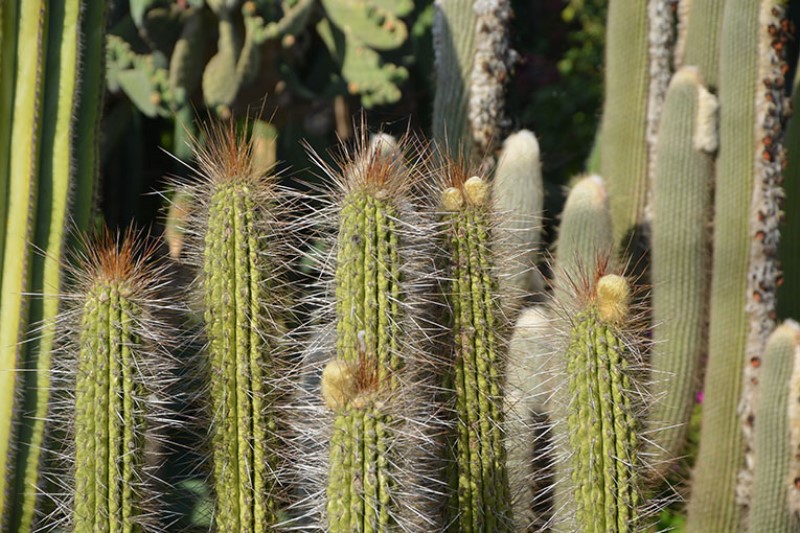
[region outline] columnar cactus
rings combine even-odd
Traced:
[[[624,246],[643,221],[650,167],[651,143],[647,135],[651,131],[650,122],[656,119],[657,112],[655,104],[651,104],[650,65],[655,58],[650,54],[650,40],[648,12],[648,5],[659,0],[615,0],[610,2],[607,24],[605,75],[605,101],[600,132],[600,173],[608,181],[611,203],[615,242]]]
[[[782,192],[780,186],[783,155],[782,136],[786,110],[784,91],[786,40],[785,2],[778,0],[748,1],[726,0],[720,52],[720,151],[717,166],[710,313],[709,357],[706,375],[700,449],[697,460],[688,523],[689,531],[736,530],[741,520],[740,504],[747,504],[752,474],[752,426],[757,423],[752,407],[766,338],[775,325],[775,290],[780,278],[776,257]],[[747,458],[747,464],[737,484],[737,475]]]
[[[496,259],[493,253],[492,218],[489,184],[478,176],[469,176],[468,171],[455,161],[446,161],[440,202],[448,241],[445,247],[450,255],[448,279],[452,280],[446,290],[453,318],[454,374],[451,378],[455,396],[455,410],[457,433],[455,448],[457,467],[453,526],[464,532],[511,531],[512,524],[511,492],[506,462],[503,403],[507,355],[505,341],[509,326],[501,308],[497,290]]]
[[[608,195],[604,180],[600,176],[591,175],[580,178],[570,191],[562,213],[556,245],[557,259],[555,266],[555,282],[556,290],[563,289],[569,291],[572,284],[582,279],[594,281],[596,271],[602,262],[611,259],[614,249],[614,239]]]
[[[428,469],[435,455],[423,437],[430,426],[433,409],[432,389],[423,383],[430,378],[431,352],[425,348],[421,293],[425,267],[420,258],[431,259],[419,236],[428,233],[412,195],[413,173],[405,166],[403,142],[398,147],[381,136],[371,145],[362,137],[354,152],[340,160],[340,171],[318,161],[339,186],[332,204],[336,226],[335,263],[328,290],[335,296],[335,341],[321,376],[321,394],[324,404],[321,418],[315,418],[309,431],[316,432],[326,476],[319,480],[326,501],[316,509],[317,527],[336,533],[356,531],[379,532],[442,527],[431,503],[441,489]]]
[[[710,266],[709,231],[713,177],[713,158],[710,153],[717,149],[716,115],[717,101],[703,86],[695,67],[685,67],[673,76],[664,106],[658,143],[657,164],[653,191],[653,206],[651,267],[654,334],[650,391],[654,397],[647,436],[649,443],[642,457],[652,465],[652,478],[659,478],[680,457],[699,382],[701,357],[706,347],[706,318],[708,302],[708,270]]]
[[[790,320],[780,325],[769,337],[765,350],[761,384],[755,410],[758,416],[758,424],[755,429],[754,450],[756,465],[753,484],[753,494],[748,531],[755,532],[800,532],[800,522],[798,515],[789,509],[789,492],[794,489],[795,477],[789,470],[790,460],[796,452],[791,446],[791,427],[799,421],[790,417],[794,409],[789,405],[798,401],[791,393],[790,386],[793,371],[800,357],[800,325]]]
[[[67,386],[70,394],[75,394],[71,438],[73,482],[70,501],[71,524],[75,531],[139,531],[147,527],[157,527],[153,479],[145,467],[145,439],[148,434],[152,439],[156,420],[165,421],[158,402],[159,389],[170,377],[163,342],[169,335],[161,315],[168,303],[159,293],[166,283],[163,267],[154,262],[155,246],[145,247],[135,232],[129,231],[120,238],[107,235],[98,243],[90,243],[74,274],[77,286],[67,299],[73,308],[65,313],[62,322],[71,338],[64,352],[67,358],[58,365],[65,375],[72,376]]]
[[[50,5],[45,2],[5,2],[0,13],[2,52],[0,59],[0,188],[0,304],[0,446],[0,529],[13,532],[31,530],[36,512],[36,496],[41,487],[40,467],[50,392],[51,357],[54,341],[54,318],[58,310],[62,270],[61,257],[71,219],[82,230],[88,225],[97,173],[97,127],[102,98],[98,91],[102,78],[102,47],[104,3],[71,0]],[[29,329],[41,328],[25,342]]]
[[[576,285],[578,305],[575,315],[570,317],[571,327],[564,357],[566,386],[569,399],[562,415],[567,419],[558,423],[565,425],[566,442],[559,443],[562,448],[560,460],[567,462],[569,478],[555,481],[567,485],[571,502],[555,510],[557,525],[571,531],[637,531],[641,513],[641,462],[638,455],[641,435],[641,424],[638,418],[642,405],[642,397],[637,391],[637,373],[641,365],[641,339],[636,338],[636,331],[629,307],[631,291],[628,281],[620,276],[606,273],[592,287]],[[560,516],[567,510],[574,516]]]
[[[269,169],[256,166],[252,144],[239,137],[233,123],[210,128],[206,145],[195,153],[201,172],[199,184],[185,188],[195,203],[190,214],[200,219],[191,220],[189,231],[200,232],[195,254],[202,263],[201,279],[209,377],[213,479],[216,501],[214,519],[220,531],[266,531],[278,524],[280,506],[279,457],[285,448],[281,439],[281,399],[287,388],[284,330],[288,315],[281,280],[285,249],[289,236],[282,223],[284,206]]]
[[[540,251],[541,218],[544,199],[539,145],[533,133],[526,129],[509,136],[504,142],[492,184],[492,195],[496,209],[501,217],[500,231],[507,235],[508,263],[502,266],[501,284],[506,288],[515,288],[523,292],[531,292],[541,290],[538,272],[535,271],[537,255]]]

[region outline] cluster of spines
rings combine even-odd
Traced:
[[[508,325],[497,295],[498,284],[492,238],[493,214],[488,183],[479,176],[469,176],[469,171],[459,162],[447,160],[443,166],[443,188],[440,201],[448,241],[446,247],[449,257],[447,279],[451,280],[446,291],[452,316],[453,374],[450,379],[455,401],[456,438],[454,447],[457,475],[451,507],[459,532],[506,531],[512,528],[513,520],[509,479],[506,458],[503,391],[505,386],[506,346],[504,336],[508,331]]]
[[[253,155],[253,144],[237,132],[235,122],[210,127],[206,133],[206,146],[195,149],[200,171],[195,184],[179,184],[179,190],[194,201],[186,222],[187,258],[198,263],[200,288],[196,293],[202,300],[206,344],[203,368],[205,373],[213,484],[216,499],[214,521],[219,530],[266,531],[281,522],[281,508],[285,504],[281,476],[290,435],[284,433],[283,400],[291,387],[291,366],[286,355],[287,341],[285,329],[292,315],[283,279],[292,234],[284,224],[287,203],[268,168],[259,167]]]

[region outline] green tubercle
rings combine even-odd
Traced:
[[[513,527],[509,474],[507,469],[504,424],[504,395],[506,364],[506,349],[504,336],[509,328],[497,297],[497,282],[491,232],[493,215],[489,202],[489,184],[476,175],[467,179],[457,162],[447,167],[449,186],[442,192],[441,205],[445,211],[444,222],[447,232],[451,286],[447,290],[453,320],[454,374],[451,378],[455,395],[456,436],[455,447],[457,470],[452,507],[454,528],[466,533],[512,531]]]

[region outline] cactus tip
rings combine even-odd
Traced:
[[[603,276],[598,282],[596,290],[598,311],[601,319],[606,322],[617,323],[625,319],[629,310],[629,304],[631,292],[629,284],[625,278],[618,275],[611,274]]]

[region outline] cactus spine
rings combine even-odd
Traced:
[[[336,265],[333,280],[335,291],[335,356],[326,364],[322,377],[322,395],[330,417],[325,510],[326,530],[333,533],[408,530],[439,525],[432,509],[426,509],[425,472],[425,446],[419,439],[432,402],[421,395],[420,366],[426,367],[414,297],[420,277],[415,260],[415,234],[419,217],[411,201],[411,178],[403,159],[403,143],[398,147],[380,136],[370,145],[363,137],[354,154],[342,162],[342,175],[336,178],[342,190],[337,201]],[[336,176],[336,171],[325,166],[327,172]]]
[[[708,224],[711,211],[711,194],[713,179],[713,159],[708,152],[716,149],[716,99],[702,86],[696,67],[684,67],[673,78],[666,98],[659,136],[656,174],[653,191],[652,258],[654,344],[651,359],[651,380],[650,391],[655,399],[649,418],[648,445],[643,456],[652,466],[654,478],[662,476],[667,468],[680,456],[699,381],[700,360],[706,345],[706,320],[708,292],[708,270],[710,263]]]
[[[202,254],[203,267],[202,280],[205,308],[205,327],[210,374],[210,395],[212,422],[213,473],[216,498],[215,523],[220,531],[267,531],[278,522],[279,501],[278,470],[282,447],[279,435],[280,418],[278,413],[284,360],[282,335],[286,312],[279,291],[284,238],[278,225],[280,204],[272,178],[264,174],[269,170],[255,166],[251,145],[238,137],[233,123],[211,129],[206,147],[196,153],[204,180],[189,194],[204,205],[192,212],[206,213]]]
[[[693,491],[689,507],[689,531],[736,530],[742,515],[736,501],[744,505],[749,498],[752,473],[752,425],[756,423],[752,407],[764,343],[775,322],[775,289],[780,274],[775,256],[778,242],[777,226],[782,195],[779,184],[783,157],[782,134],[786,109],[783,92],[785,69],[784,2],[775,0],[752,1],[726,0],[720,52],[720,152],[717,168],[710,313],[709,353],[700,448],[695,469]],[[737,488],[737,474],[746,458],[747,464]],[[737,414],[741,415],[742,425],[737,424]]]
[[[139,531],[152,522],[153,503],[144,462],[145,433],[154,415],[153,384],[166,369],[155,366],[159,361],[158,335],[163,333],[157,318],[158,307],[165,303],[157,300],[157,292],[163,283],[163,273],[152,263],[154,248],[144,248],[135,241],[137,234],[129,231],[119,240],[107,235],[97,247],[89,249],[77,277],[79,285],[74,301],[80,316],[77,328],[77,360],[68,372],[74,375],[74,491],[72,498],[72,525],[75,531]]]
[[[447,188],[442,191],[441,205],[447,230],[452,286],[448,291],[453,319],[453,341],[455,345],[454,377],[457,435],[455,450],[457,458],[457,528],[463,532],[511,531],[513,524],[509,478],[506,462],[503,403],[507,354],[503,336],[508,328],[497,298],[498,282],[494,271],[495,261],[492,251],[492,226],[489,184],[477,176],[469,177],[466,170],[454,162],[449,162],[445,168]]]
[[[780,325],[770,336],[766,346],[763,366],[761,372],[762,378],[756,409],[758,416],[758,424],[755,429],[754,453],[756,466],[753,485],[753,497],[748,530],[752,532],[800,532],[800,522],[797,515],[789,510],[788,492],[794,481],[789,472],[790,459],[793,454],[790,443],[790,425],[798,421],[790,419],[790,403],[797,400],[790,395],[790,379],[800,352],[800,325],[790,320]]]
[[[634,370],[640,363],[636,344],[630,341],[629,314],[630,287],[623,277],[610,274],[601,277],[581,308],[572,319],[572,327],[566,353],[567,390],[570,399],[566,416],[568,459],[570,463],[570,480],[559,480],[571,485],[574,513],[572,529],[579,531],[636,531],[639,518],[640,494],[638,466],[639,424],[637,417],[640,400],[636,395]]]

